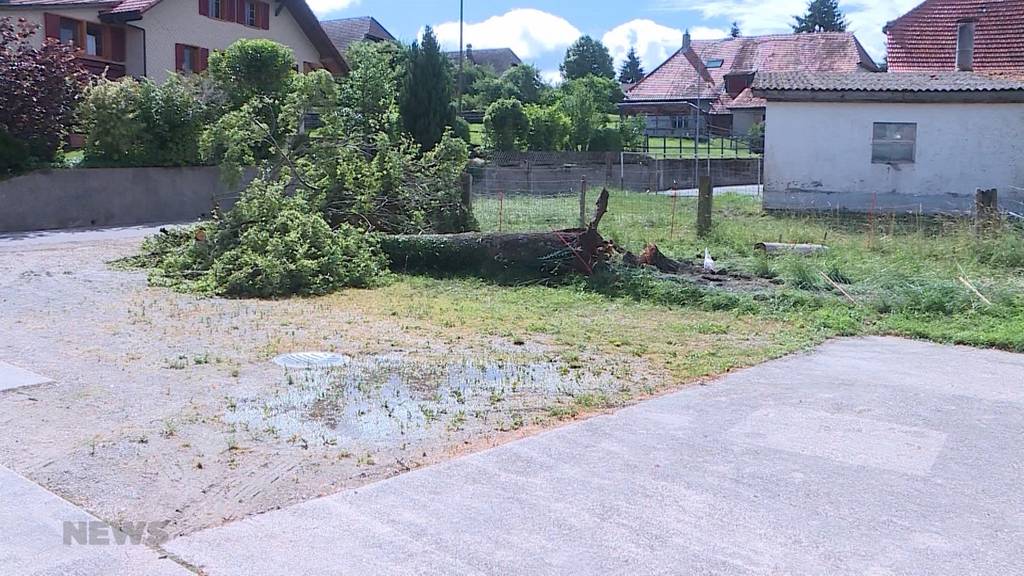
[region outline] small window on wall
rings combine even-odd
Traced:
[[[67,18],[60,18],[59,37],[61,43],[71,43],[76,46],[82,46],[80,31],[79,21]]]
[[[185,74],[205,71],[208,64],[208,50],[203,48],[179,44],[175,44],[175,49],[176,71]]]
[[[897,164],[914,163],[916,159],[916,123],[874,123],[873,129],[872,152],[872,163]]]
[[[103,38],[104,32],[104,27],[90,23],[86,25],[86,43],[85,50],[87,55],[102,57],[105,55]]]
[[[258,27],[257,3],[253,1],[246,1],[244,5],[245,9],[244,14],[244,24],[253,27]]]
[[[222,0],[210,0],[210,16],[217,19],[223,19],[225,18]]]

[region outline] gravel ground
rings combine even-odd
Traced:
[[[621,392],[642,393],[664,378],[627,356],[613,359],[616,376],[568,365],[546,342],[512,343],[481,337],[406,330],[400,317],[362,312],[341,298],[256,301],[205,299],[147,286],[144,273],[114,271],[107,262],[134,253],[142,230],[0,240],[0,360],[51,378],[55,383],[0,392],[0,463],[111,522],[167,520],[172,537],[345,489],[526,435],[553,423],[552,408],[572,399],[603,398]],[[335,352],[350,360],[345,366],[331,370],[289,372],[271,362],[277,354],[312,350]]]

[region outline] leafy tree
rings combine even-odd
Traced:
[[[591,94],[600,112],[607,114],[617,114],[617,104],[623,100],[624,96],[620,85],[617,80],[594,76],[588,76],[579,79],[563,83],[559,90],[563,93],[570,91],[575,87],[588,92]]]
[[[516,98],[524,104],[535,104],[540,102],[542,98],[545,85],[541,78],[539,70],[531,64],[523,64],[511,68],[502,75],[502,80],[514,87],[516,92]]]
[[[519,145],[528,138],[530,127],[530,123],[521,103],[517,99],[508,98],[496,101],[488,107],[484,118],[485,132],[490,143],[495,150],[504,151],[510,151],[518,149]]]
[[[22,21],[15,23],[8,16],[0,19],[0,126],[0,131],[24,145],[11,145],[11,150],[27,150],[28,154],[38,160],[50,161],[60,146],[68,126],[72,125],[76,105],[80,98],[88,76],[75,57],[75,48],[52,39],[45,40],[37,48],[32,39],[38,29],[37,25]]]
[[[570,131],[570,119],[559,106],[526,105],[525,110],[529,123],[529,131],[526,142],[528,150],[541,151],[561,151],[565,149]]]
[[[590,75],[613,79],[615,75],[613,61],[607,48],[599,41],[585,35],[578,39],[567,51],[563,62],[560,66],[561,73],[566,80],[578,79]]]
[[[730,33],[730,37],[735,38],[740,37],[742,33],[737,21],[734,21],[731,26]]]
[[[563,85],[559,102],[559,107],[570,121],[570,129],[568,141],[573,150],[587,150],[591,139],[597,130],[605,126],[606,118],[602,112],[599,96],[582,81],[573,81]]]
[[[410,48],[408,69],[405,80],[400,105],[401,113],[405,128],[424,149],[430,150],[439,142],[447,127],[454,124],[455,112],[452,106],[452,86],[450,64],[447,57],[442,53],[432,28],[428,26],[423,35],[422,43],[414,42]]]
[[[346,59],[350,66],[350,73],[342,80],[341,97],[355,116],[353,121],[359,125],[359,130],[364,133],[382,132],[396,138],[401,130],[401,116],[399,112],[398,99],[405,71],[407,54],[401,46],[388,42],[357,42],[348,49]]]
[[[476,102],[481,109],[485,109],[496,101],[510,98],[515,99],[519,99],[519,93],[515,85],[505,79],[494,76],[489,76],[480,79],[474,86],[474,90],[476,95]]]
[[[795,16],[796,23],[792,26],[794,33],[817,32],[841,32],[847,30],[847,22],[839,6],[838,0],[811,0],[808,5],[807,11],[804,16]]]
[[[274,99],[282,98],[290,86],[291,78],[294,74],[295,62],[292,52],[289,48],[273,41],[264,39],[242,39],[233,43],[224,51],[214,51],[209,58],[209,72],[215,83],[227,96],[235,109],[258,95]]]
[[[635,84],[644,78],[645,74],[641,61],[636,52],[635,47],[631,47],[627,54],[626,59],[620,68],[619,79],[619,83],[631,84]]]

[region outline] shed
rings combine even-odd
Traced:
[[[764,203],[766,209],[867,211],[917,213],[943,213],[970,212],[976,189],[998,189],[1002,208],[1024,213],[1024,86],[1024,82],[966,72],[916,73],[790,73],[759,73],[753,84],[753,94],[766,100],[765,180]]]

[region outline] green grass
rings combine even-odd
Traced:
[[[470,144],[477,146],[483,146],[484,142],[484,124],[470,124]]]
[[[704,158],[751,158],[758,157],[744,143],[724,138],[713,138],[709,141],[700,141],[695,150],[694,140],[689,138],[661,137],[652,137],[647,140],[648,154],[656,158],[691,158],[695,157]]]
[[[780,321],[795,329],[824,335],[889,334],[1024,352],[1024,228],[1010,226],[986,238],[977,238],[969,221],[949,218],[879,216],[873,219],[843,214],[791,216],[762,213],[757,199],[725,194],[715,199],[714,230],[706,240],[695,237],[695,200],[639,193],[613,192],[609,210],[601,226],[603,234],[625,248],[638,252],[646,243],[657,243],[663,252],[678,258],[698,258],[707,246],[721,267],[764,277],[778,277],[785,282],[779,297],[754,302],[737,300],[737,312]],[[530,198],[521,196],[503,201],[501,227],[505,231],[542,231],[574,225],[579,216],[576,197]],[[763,258],[752,247],[759,241],[825,243],[831,248],[827,254],[814,257]],[[474,208],[483,230],[498,230],[496,199],[478,201]],[[858,303],[851,303],[821,275],[840,284]],[[992,303],[987,304],[959,280],[962,275]]]

